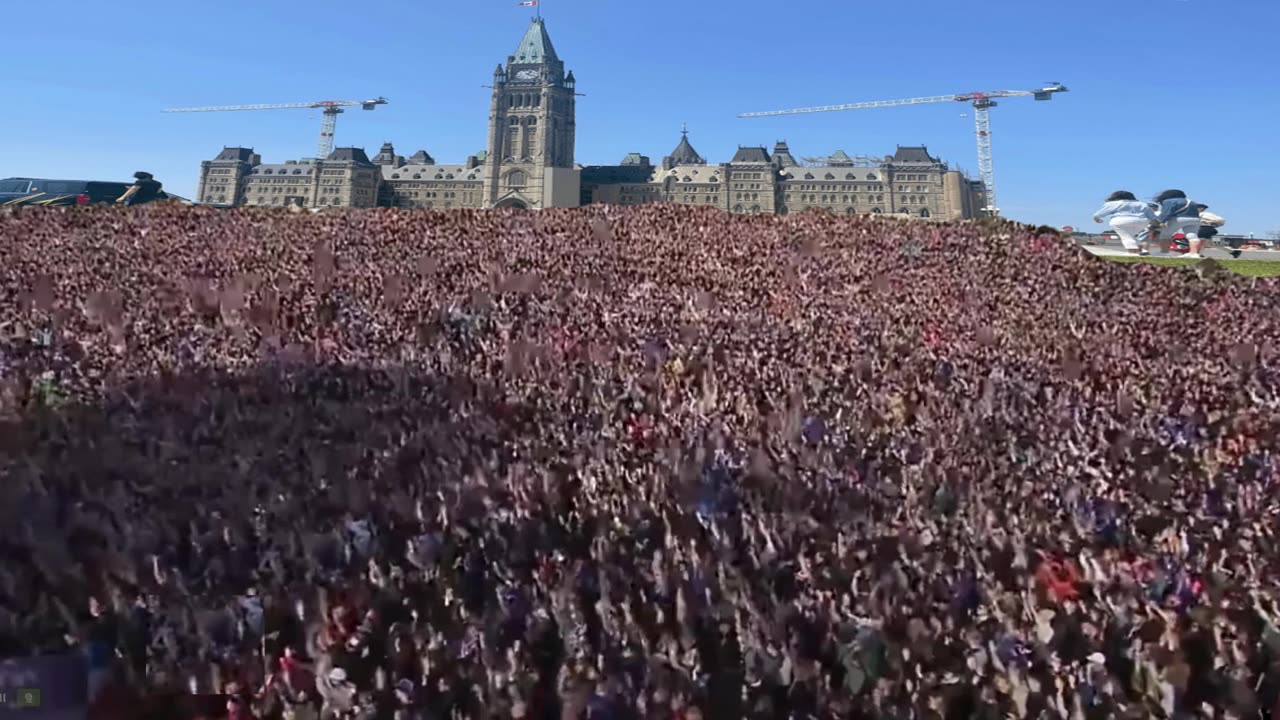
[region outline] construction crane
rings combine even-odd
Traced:
[[[891,107],[949,102],[969,102],[974,108],[979,169],[985,192],[985,212],[993,216],[999,214],[993,172],[989,112],[990,108],[997,106],[996,98],[1031,97],[1038,101],[1051,100],[1054,94],[1069,91],[1062,83],[1052,82],[1045,87],[1035,90],[1021,91],[1001,90],[896,100],[867,102],[796,109],[738,114],[739,118],[780,116],[785,115]]]
[[[322,125],[317,151],[317,159],[325,159],[332,153],[337,115],[344,112],[344,107],[360,107],[365,110],[374,110],[376,106],[389,103],[385,97],[379,97],[375,99],[360,101],[322,101],[307,103],[268,104],[167,109],[161,112],[201,112],[294,109],[323,109]]]

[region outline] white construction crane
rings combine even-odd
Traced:
[[[323,160],[333,152],[334,135],[337,115],[344,112],[343,107],[360,107],[365,110],[373,110],[376,106],[389,103],[385,97],[379,97],[375,99],[360,101],[322,101],[307,103],[266,104],[169,109],[161,112],[200,112],[293,109],[323,109],[322,127],[317,152],[317,158]]]
[[[1052,82],[1046,87],[1035,90],[1021,91],[1002,90],[896,100],[867,102],[796,109],[738,114],[739,118],[776,116],[809,113],[866,109],[949,102],[969,102],[974,106],[979,169],[986,195],[984,211],[993,216],[999,214],[996,196],[992,162],[989,109],[997,105],[995,99],[999,98],[1031,96],[1038,101],[1050,100],[1055,93],[1069,91],[1062,83]]]

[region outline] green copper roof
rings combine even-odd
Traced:
[[[515,63],[528,64],[535,64],[547,62],[555,62],[559,61],[546,29],[542,18],[534,18],[531,24],[514,53]]]

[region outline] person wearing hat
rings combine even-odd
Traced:
[[[162,198],[162,184],[154,179],[153,175],[146,172],[141,171],[134,173],[135,183],[129,187],[125,194],[115,202],[129,206],[141,205]]]

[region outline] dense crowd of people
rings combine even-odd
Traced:
[[[96,698],[134,698],[166,692],[225,693],[230,718],[644,719],[753,718],[1280,718],[1280,588],[1276,280],[1238,278],[1206,261],[1191,271],[1090,259],[1054,232],[995,220],[945,224],[835,215],[743,216],[684,206],[477,212],[207,210],[154,204],[139,208],[28,209],[0,214],[0,655],[86,652]]]

